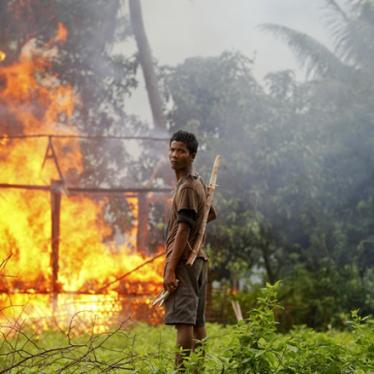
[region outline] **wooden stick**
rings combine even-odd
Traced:
[[[124,274],[118,277],[112,281],[107,283],[98,290],[97,292],[100,292],[107,288],[113,284],[121,280],[140,269],[141,268],[157,259],[158,258],[165,255],[163,254],[165,253],[160,253],[147,260],[131,270]]]
[[[162,306],[170,294],[170,292],[164,290],[159,294],[153,302],[152,305],[152,307],[157,306]]]
[[[199,230],[198,235],[191,253],[186,263],[192,266],[198,254],[204,238],[207,223],[210,209],[212,205],[216,184],[218,170],[220,166],[222,158],[220,155],[217,155],[213,165],[209,183],[207,187],[207,195],[206,202],[204,210],[202,223]]]
[[[243,317],[240,305],[238,301],[236,300],[231,300],[232,307],[237,321],[242,321],[243,319]]]
[[[162,306],[166,300],[169,296],[170,295],[170,291],[166,290],[167,291],[163,290],[156,298],[153,302],[152,304],[153,308],[155,306]],[[176,281],[178,287],[179,282],[178,278]]]

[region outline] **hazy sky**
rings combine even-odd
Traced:
[[[264,23],[278,23],[307,33],[325,43],[329,43],[326,26],[327,22],[327,14],[324,0],[142,0],[143,14],[146,30],[151,46],[154,57],[162,64],[174,65],[183,62],[186,58],[194,56],[216,56],[225,50],[238,50],[251,57],[256,56],[254,71],[257,78],[261,79],[270,71],[292,68],[297,69],[297,64],[287,46],[273,36],[260,30],[258,26]],[[150,120],[149,106],[144,90],[144,83],[130,102],[129,109],[144,119]],[[302,77],[301,71],[298,77]]]

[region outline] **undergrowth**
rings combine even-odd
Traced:
[[[247,319],[235,325],[208,324],[209,336],[204,343],[205,356],[201,350],[192,354],[186,363],[186,372],[191,373],[197,369],[203,373],[256,373],[260,374],[275,373],[290,373],[363,374],[374,373],[374,321],[370,318],[361,318],[357,310],[353,312],[344,332],[332,330],[327,332],[318,332],[304,326],[298,326],[285,335],[277,332],[277,323],[275,315],[282,312],[277,300],[277,292],[279,285],[275,284],[262,289],[257,300],[257,305],[249,313]],[[19,330],[10,335],[3,332],[0,348],[0,373],[128,373],[162,374],[172,373],[175,351],[175,332],[173,328],[162,326],[152,327],[147,325],[128,322],[117,329],[105,334],[91,334],[76,336],[70,331],[49,331],[36,335],[26,329]]]

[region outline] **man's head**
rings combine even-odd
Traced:
[[[183,169],[191,167],[193,161],[196,155],[198,147],[198,142],[194,134],[181,130],[173,134],[170,140],[169,145],[169,158],[172,168],[176,170]]]

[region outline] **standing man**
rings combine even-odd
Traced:
[[[199,176],[192,171],[192,165],[197,152],[198,143],[194,134],[183,131],[178,131],[172,135],[169,145],[169,159],[171,166],[175,173],[177,182],[169,218],[166,243],[166,261],[164,279],[164,288],[171,293],[165,303],[165,323],[169,325],[175,325],[177,332],[177,347],[183,349],[184,354],[176,354],[176,368],[183,368],[183,356],[188,354],[206,337],[205,320],[205,313],[208,261],[206,253],[201,248],[195,261],[192,266],[185,264],[198,236],[199,228],[202,223],[206,198],[206,188]],[[213,208],[210,212],[208,220],[216,219]]]

